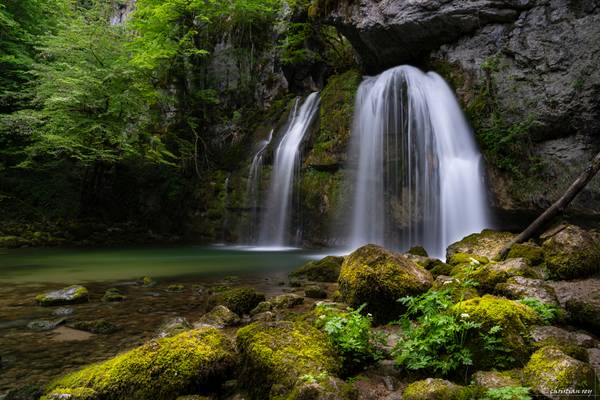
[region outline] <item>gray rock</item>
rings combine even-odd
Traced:
[[[309,298],[319,299],[323,299],[327,297],[327,293],[324,289],[317,285],[309,285],[311,286],[307,286],[304,288],[305,294],[305,296]]]
[[[37,303],[42,306],[51,306],[71,304],[82,303],[87,302],[89,298],[88,290],[84,287],[80,285],[73,285],[65,288],[47,292],[37,295],[36,298]]]
[[[203,315],[198,321],[193,324],[194,328],[197,328],[205,326],[213,326],[218,328],[222,328],[230,326],[238,325],[240,323],[240,319],[238,315],[230,310],[226,307],[221,305],[217,305],[209,312]]]
[[[59,325],[65,322],[65,318],[60,318],[53,320],[34,320],[27,324],[28,328],[35,331],[44,331],[51,330],[55,328]]]
[[[586,333],[578,331],[570,331],[554,326],[536,326],[531,329],[531,338],[534,343],[553,342],[561,345],[570,346],[574,345],[587,348],[596,346],[596,340]]]
[[[496,284],[495,291],[511,299],[536,298],[542,302],[548,304],[555,305],[559,305],[554,289],[542,280],[517,276],[508,279],[505,283]]]
[[[487,388],[498,388],[510,386],[520,386],[520,382],[516,379],[510,376],[505,373],[494,371],[479,371],[474,374],[473,375],[472,379],[475,384]]]
[[[65,307],[60,307],[54,310],[53,310],[52,314],[56,316],[65,316],[72,315],[74,311],[73,308]]]
[[[156,337],[161,338],[173,336],[192,328],[192,326],[185,318],[181,317],[176,317],[168,320],[163,323],[158,329]]]

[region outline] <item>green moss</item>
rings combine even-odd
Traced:
[[[447,248],[446,255],[447,260],[457,253],[466,253],[472,256],[478,256],[485,257],[492,260],[500,251],[515,235],[509,232],[503,232],[486,229],[481,232],[469,235],[459,241],[452,244]]]
[[[275,323],[254,323],[238,330],[237,343],[241,356],[240,382],[248,388],[252,399],[268,399],[272,394],[284,395],[292,391],[294,387],[302,381],[302,377],[309,375],[313,377],[334,375],[341,370],[340,360],[326,336],[311,325],[297,322],[282,321]]]
[[[431,273],[413,262],[403,255],[392,252],[375,245],[367,245],[360,248],[345,258],[339,278],[339,286],[342,297],[346,303],[356,308],[367,302],[365,311],[372,314],[376,322],[384,322],[398,318],[404,309],[403,305],[396,300],[402,297],[420,294],[427,291],[432,285],[433,281]]]
[[[323,299],[327,297],[327,293],[324,289],[317,285],[312,285],[305,287],[305,296],[309,298],[319,299]]]
[[[543,323],[536,312],[529,307],[518,302],[490,295],[462,301],[452,307],[452,311],[480,324],[481,331],[485,333],[490,332],[493,328],[498,329],[498,337],[500,342],[495,347],[499,350],[506,352],[515,361],[523,361],[530,354],[529,337],[530,326]],[[475,343],[475,353],[482,367],[495,367],[489,353],[495,351]]]
[[[534,269],[530,268],[524,259],[518,258],[520,259],[509,259],[505,261],[497,263],[490,263],[476,268],[467,272],[466,276],[471,279],[476,280],[479,284],[478,289],[486,293],[493,292],[497,284],[505,282],[510,278],[515,276],[519,276],[531,278],[539,278],[539,274]]]
[[[105,291],[105,293],[102,299],[103,302],[117,302],[124,301],[127,297],[121,293],[118,288],[110,288]]]
[[[321,94],[319,131],[316,136],[311,150],[308,155],[306,162],[309,165],[321,168],[329,166],[338,166],[344,161],[352,123],[355,98],[356,92],[362,79],[360,73],[354,69],[341,74],[330,77]]]
[[[98,394],[92,389],[81,387],[79,388],[58,388],[52,391],[44,396],[42,396],[40,400],[57,400],[61,399],[76,400],[95,400],[98,398]]]
[[[409,254],[410,254],[423,257],[428,257],[428,254],[424,247],[420,246],[413,246],[406,252]]]
[[[221,328],[228,326],[232,326],[236,325],[240,323],[240,319],[238,315],[223,305],[219,305],[214,307],[211,311],[202,316],[194,325],[195,326],[210,325]]]
[[[558,347],[548,346],[540,349],[533,354],[523,371],[526,382],[539,393],[549,395],[555,390],[580,389],[597,390],[594,370],[590,365],[577,360],[565,354]],[[587,396],[581,396],[578,398],[583,398]]]
[[[535,266],[544,263],[544,253],[542,248],[536,245],[528,243],[517,243],[512,246],[506,258],[522,258],[527,259],[531,266]]]
[[[73,304],[87,302],[89,299],[89,295],[88,291],[85,287],[78,285],[74,285],[54,291],[47,292],[36,296],[36,302],[42,306],[51,306]]]
[[[424,380],[414,382],[407,386],[402,395],[403,400],[466,400],[471,398],[471,393],[467,388],[442,379],[429,378]]]
[[[258,292],[252,288],[236,288],[213,295],[209,301],[210,305],[224,305],[232,311],[239,315],[247,314],[261,302],[265,300],[264,294]]]
[[[588,357],[587,348],[571,343],[566,340],[561,340],[556,337],[550,337],[535,343],[534,346],[536,349],[540,349],[544,347],[554,347],[559,349],[567,355],[583,362],[589,362]]]
[[[208,390],[229,375],[235,362],[233,345],[228,338],[215,329],[199,329],[182,333],[176,336],[153,341],[101,363],[91,365],[54,381],[46,388],[46,394],[67,389],[89,389],[95,391],[98,398],[110,400],[140,399],[171,399],[193,388]]]
[[[461,264],[469,264],[474,261],[480,264],[485,264],[489,263],[489,259],[487,257],[464,253],[456,253],[451,256],[447,259],[447,264],[453,266]]]
[[[600,246],[594,236],[581,228],[573,225],[568,225],[542,243],[545,254],[545,263],[552,278],[561,279],[565,279],[584,278],[592,275],[600,271]]]
[[[318,261],[312,261],[305,264],[298,269],[289,274],[290,278],[303,279],[319,282],[336,282],[340,273],[341,265],[344,259],[344,257],[328,256]]]
[[[565,305],[566,308],[569,312],[570,316],[570,320],[578,325],[585,327],[591,330],[591,331],[600,330],[600,291],[591,292],[588,296],[581,298],[573,298],[568,300]]]

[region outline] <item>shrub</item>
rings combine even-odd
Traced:
[[[529,388],[525,387],[503,387],[499,388],[493,388],[488,390],[485,396],[482,400],[531,400],[531,397],[529,395]]]
[[[536,312],[546,325],[551,325],[560,315],[560,309],[554,305],[541,302],[538,298],[528,297],[519,300],[520,303],[525,305],[531,308]]]

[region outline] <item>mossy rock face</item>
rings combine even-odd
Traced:
[[[596,333],[600,333],[600,291],[595,291],[584,297],[568,299],[564,306],[569,313],[569,318],[571,322],[582,327],[587,328]]]
[[[579,227],[572,225],[567,225],[564,228],[545,239],[543,243],[543,247],[545,255],[545,263],[551,277],[558,279],[571,279],[588,277],[599,272],[600,272],[600,244],[593,235]]]
[[[264,294],[258,292],[252,288],[237,288],[229,290],[213,295],[209,300],[210,305],[223,305],[240,316],[247,314],[261,302],[265,300]]]
[[[61,289],[44,293],[36,296],[36,302],[42,306],[52,306],[82,303],[89,301],[89,294],[87,289],[80,285],[73,285],[68,287]]]
[[[527,278],[519,276],[515,276],[508,279],[506,282],[497,284],[494,290],[497,293],[512,299],[535,298],[539,300],[543,303],[557,306],[559,305],[554,288],[546,284],[543,280],[539,279]]]
[[[459,241],[452,244],[447,248],[446,255],[447,260],[457,253],[465,253],[477,256],[485,257],[491,260],[495,258],[506,244],[516,236],[509,232],[500,232],[486,229],[479,233],[472,234]]]
[[[510,250],[507,256],[508,259],[513,258],[523,258],[528,260],[529,264],[533,266],[539,265],[544,262],[544,252],[541,247],[531,243],[518,243],[512,245]]]
[[[522,258],[515,258],[500,262],[487,264],[478,268],[469,274],[469,278],[476,280],[479,284],[478,289],[488,293],[493,291],[497,284],[507,281],[510,277],[519,276],[534,278],[540,278],[540,273],[529,266],[527,261]]]
[[[69,374],[50,383],[46,389],[46,399],[51,399],[54,393],[60,393],[66,390],[92,390],[96,399],[117,400],[138,400],[146,399],[169,400],[182,395],[213,388],[228,377],[232,373],[235,362],[235,354],[232,342],[217,330],[211,328],[187,331],[176,336],[148,342],[142,346],[117,356],[107,361],[86,367],[79,371]]]
[[[463,265],[467,264],[468,265],[473,263],[480,264],[485,264],[489,263],[489,259],[484,256],[479,256],[474,254],[470,254],[461,252],[459,253],[455,253],[451,256],[447,258],[447,264],[451,266]]]
[[[500,327],[499,337],[504,348],[510,351],[510,356],[517,361],[525,361],[530,353],[530,346],[528,342],[529,332],[532,326],[541,324],[540,318],[534,310],[529,307],[518,302],[490,295],[471,299],[458,303],[452,307],[452,311],[464,316],[470,320],[481,324],[480,330],[486,333],[496,326]],[[492,354],[476,343],[474,350],[477,365],[484,367],[494,367]]]
[[[211,326],[221,328],[238,325],[240,323],[240,319],[238,315],[223,305],[219,305],[214,307],[211,311],[203,315],[198,321],[194,323],[194,327],[197,328],[204,326]]]
[[[365,303],[367,304],[365,311],[372,314],[376,322],[386,322],[399,317],[405,308],[397,300],[402,297],[412,295],[417,295],[427,291],[433,285],[433,278],[430,272],[416,264],[401,254],[390,251],[376,245],[367,245],[360,248],[345,258],[339,278],[340,291],[343,301],[353,307],[358,307]]]
[[[301,279],[318,282],[337,282],[344,257],[328,256],[320,260],[308,262],[298,269],[290,273],[290,278]]]
[[[331,344],[325,335],[311,325],[295,322],[282,321],[273,323],[259,322],[254,323],[240,329],[237,335],[237,346],[241,356],[240,383],[247,388],[252,399],[285,398],[286,394],[292,392],[297,385],[302,384],[302,379],[308,376],[315,377],[324,377],[337,374],[341,369],[341,362]]]
[[[526,384],[531,387],[534,391],[552,399],[556,399],[565,398],[568,393],[564,392],[561,395],[560,391],[579,390],[586,390],[597,391],[595,380],[595,374],[593,369],[590,365],[569,356],[558,348],[552,346],[548,346],[538,350],[532,355],[530,360],[525,367],[523,371]],[[578,395],[567,397],[577,399],[590,398],[590,396]]]
[[[414,382],[407,386],[403,393],[402,398],[404,400],[468,400],[471,396],[470,391],[464,387],[442,379],[429,378],[427,379]]]
[[[492,371],[479,371],[473,374],[472,379],[475,385],[487,388],[488,389],[507,387],[516,387],[521,385],[518,379],[513,376],[514,374],[504,372]]]

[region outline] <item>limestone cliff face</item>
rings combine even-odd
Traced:
[[[377,73],[394,65],[413,64],[437,71],[446,77],[454,87],[475,129],[477,138],[487,159],[490,188],[494,205],[500,211],[536,213],[556,199],[600,148],[600,3],[594,0],[450,1],[356,0],[350,3],[342,1],[327,18],[349,39],[357,52],[364,69],[370,73]],[[578,214],[600,216],[600,178],[596,178],[576,200],[571,210]]]

